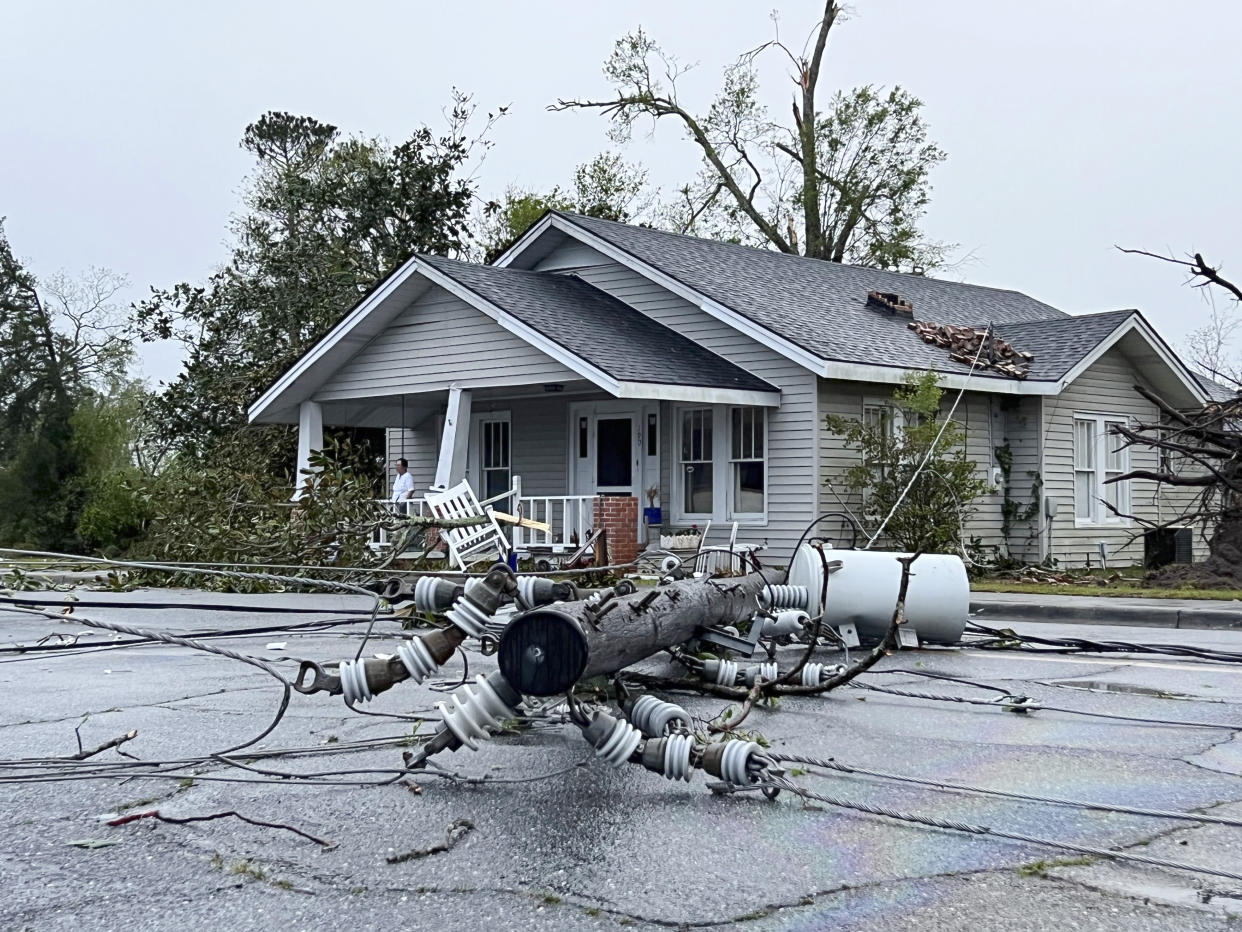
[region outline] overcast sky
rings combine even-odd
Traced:
[[[473,92],[484,107],[512,104],[481,177],[485,193],[566,182],[574,166],[609,146],[604,119],[592,114],[545,112],[556,97],[607,93],[600,66],[616,38],[639,24],[680,59],[700,64],[681,84],[682,101],[696,107],[709,101],[725,63],[771,35],[770,9],[780,9],[784,37],[803,36],[823,7],[810,0],[639,0],[624,3],[459,0],[455,3],[307,2],[7,2],[0,7],[4,117],[0,124],[0,209],[13,250],[38,274],[103,265],[130,277],[136,298],[150,285],[203,279],[229,254],[226,225],[249,165],[237,143],[244,126],[268,109],[307,114],[353,132],[399,139],[424,122],[438,127],[452,85]],[[1138,307],[1176,344],[1207,316],[1206,306],[1173,266],[1115,252],[1113,243],[1174,251],[1198,250],[1242,279],[1242,65],[1237,56],[1242,4],[1226,0],[1044,0],[971,0],[934,4],[912,0],[855,0],[849,20],[834,28],[820,88],[901,84],[923,99],[932,136],[950,155],[936,171],[926,231],[973,256],[958,278],[1024,291],[1071,313]],[[655,182],[669,192],[693,173],[697,155],[670,124],[652,140],[637,136],[625,156],[646,163]],[[779,61],[766,61],[764,95],[778,117],[787,114],[792,87]],[[170,378],[177,366],[169,354],[146,353],[143,368],[152,378]]]

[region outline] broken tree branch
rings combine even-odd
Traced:
[[[61,759],[70,760],[83,760],[98,754],[106,750],[117,747],[135,738],[138,734],[137,730],[132,730],[108,741],[91,750],[83,750],[79,734],[78,741],[79,751],[75,754]]]

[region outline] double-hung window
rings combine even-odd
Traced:
[[[480,474],[480,484],[479,497],[484,500],[507,491],[511,485],[511,467],[510,422],[507,416],[500,418],[479,420],[480,430],[478,455]]]
[[[1112,431],[1126,423],[1123,417],[1075,413],[1073,423],[1073,435],[1075,519],[1077,524],[1117,524],[1127,521],[1121,515],[1128,514],[1130,507],[1129,482],[1108,482],[1129,471],[1128,451],[1124,446],[1124,439]]]
[[[766,468],[765,455],[765,413],[763,408],[755,407],[730,407],[730,471],[731,477],[730,506],[731,518],[760,517],[765,513]]]
[[[760,407],[686,407],[680,409],[676,418],[678,459],[674,493],[678,507],[675,519],[684,521],[725,520],[760,523],[766,518],[767,461],[766,410]]]

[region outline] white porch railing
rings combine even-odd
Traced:
[[[569,496],[521,496],[521,477],[514,476],[513,488],[480,503],[529,519],[550,525],[549,532],[516,526],[512,527],[512,545],[515,550],[535,550],[555,553],[570,552],[577,549],[588,536],[594,520],[592,504],[594,497],[589,495]],[[425,516],[431,514],[424,498],[413,498],[395,502],[380,499],[376,501],[400,515]],[[372,534],[371,545],[373,549],[385,549],[392,544],[391,534],[386,528],[379,528]],[[515,508],[511,501],[516,498],[518,504]]]
[[[593,496],[544,496],[540,497],[521,497],[519,501],[521,517],[551,525],[550,532],[516,526],[512,529],[514,550],[533,549],[549,550],[555,553],[575,550],[584,542],[593,523]]]

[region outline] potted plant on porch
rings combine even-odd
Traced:
[[[643,518],[648,530],[648,541],[659,540],[662,523],[662,508],[655,504],[659,494],[659,486],[652,486],[646,490],[645,494],[649,505],[643,509]]]

